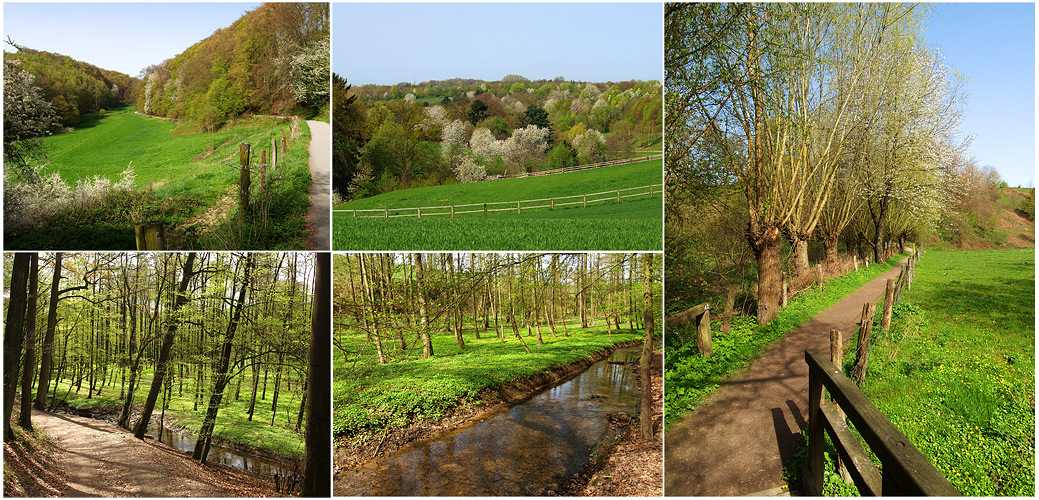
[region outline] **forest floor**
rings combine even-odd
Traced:
[[[689,416],[669,428],[666,435],[666,494],[670,496],[728,496],[749,494],[784,485],[783,466],[794,458],[799,431],[806,426],[808,371],[804,358],[805,349],[816,348],[828,353],[830,329],[841,329],[847,339],[851,337],[861,316],[863,303],[875,301],[884,294],[886,279],[897,277],[900,268],[896,266],[863,286],[788,335],[751,365],[748,370],[728,380]]]
[[[271,478],[218,464],[201,465],[186,455],[164,444],[151,440],[138,440],[129,432],[110,423],[88,418],[33,410],[33,423],[38,432],[48,437],[34,441],[31,450],[13,448],[19,443],[4,445],[5,479],[10,472],[15,477],[10,487],[5,480],[5,496],[67,496],[80,497],[95,496],[118,497],[136,496],[151,497],[262,497],[275,495]]]
[[[587,483],[572,493],[575,496],[609,496],[658,497],[663,495],[663,442],[662,438],[663,426],[663,353],[658,349],[654,354],[654,361],[651,368],[653,439],[646,441],[641,438],[639,422],[634,420],[610,455],[605,464],[588,479]]]
[[[312,135],[309,148],[310,152],[309,164],[311,175],[311,183],[309,194],[311,204],[307,220],[309,237],[307,243],[307,248],[311,250],[330,250],[330,161],[329,154],[331,141],[329,124],[321,121],[307,120]]]

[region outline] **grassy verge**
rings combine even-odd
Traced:
[[[901,303],[895,307],[891,330],[885,333],[876,324],[867,377],[861,389],[892,422],[965,496],[1033,496],[1035,491],[1035,408],[1034,249],[1014,250],[944,251],[927,252],[919,263],[912,290],[903,292]]]
[[[353,218],[350,213],[334,212],[332,245],[335,250],[621,250],[661,250],[662,213],[660,199],[622,202],[585,208],[533,211],[509,216],[450,218],[445,217],[403,218]]]
[[[271,400],[274,388],[272,371],[266,395],[261,401],[262,392],[258,392],[252,421],[246,420],[251,389],[244,383],[237,399],[234,382],[226,390],[213,435],[221,440],[244,445],[276,455],[293,458],[302,458],[304,450],[303,433],[293,432],[301,397],[301,384],[289,382],[289,377],[283,376],[277,412],[272,426]],[[165,415],[168,427],[171,422],[184,428],[196,436],[206,412],[209,396],[207,390],[198,406],[198,410],[194,410],[194,379],[184,379],[182,392],[178,381],[174,383],[168,408]],[[124,400],[119,398],[120,390],[118,383],[105,387],[100,394],[87,398],[85,381],[81,392],[70,391],[70,380],[61,380],[58,384],[56,393],[52,393],[51,398],[63,399],[69,407],[107,412],[121,409]],[[135,395],[135,404],[143,404],[151,383],[151,370],[145,370],[141,377]],[[151,421],[157,425],[161,411],[161,396],[152,415]]]
[[[679,421],[703,401],[725,380],[747,366],[760,356],[771,343],[783,337],[838,301],[894,266],[906,256],[902,254],[891,257],[883,264],[875,265],[829,280],[822,291],[815,288],[800,293],[788,302],[788,307],[779,312],[777,319],[759,328],[755,317],[734,317],[729,334],[720,334],[720,321],[712,322],[713,345],[714,355],[710,358],[700,357],[694,340],[681,345],[679,338],[695,338],[695,325],[688,324],[666,335],[665,364],[665,425],[669,426]]]
[[[538,345],[533,337],[524,338],[532,353],[528,355],[509,331],[503,344],[490,332],[485,332],[480,341],[467,335],[465,350],[459,348],[451,335],[438,335],[433,337],[435,357],[421,360],[421,347],[402,353],[381,365],[374,362],[373,347],[366,343],[363,336],[351,333],[339,337],[340,345],[353,354],[348,357],[339,349],[334,353],[333,412],[333,433],[336,437],[356,441],[363,441],[386,429],[401,429],[415,422],[438,420],[454,408],[468,404],[479,404],[480,393],[486,389],[500,388],[547,370],[589,357],[594,352],[610,348],[616,344],[641,339],[641,333],[616,333],[611,336],[606,335],[605,326],[576,329],[570,326],[570,337],[559,336],[555,338],[543,331],[545,345]]]
[[[253,215],[243,225],[236,221],[238,171],[228,164],[237,165],[240,142],[254,145],[253,164],[260,163],[259,149],[270,149],[271,138],[291,135],[291,119],[263,117],[242,118],[213,133],[201,133],[191,125],[136,114],[132,107],[110,111],[105,118],[88,114],[75,131],[46,138],[44,142],[50,158],[49,172],[57,172],[70,186],[97,176],[116,182],[132,162],[137,190],[127,193],[119,192],[90,203],[71,203],[48,221],[37,221],[34,229],[22,234],[5,234],[5,249],[135,249],[134,224],[147,221],[162,221],[166,224],[168,245],[173,248],[230,248],[241,249],[302,248],[310,180],[308,158],[309,129],[302,120],[297,126],[297,138],[290,143],[289,154],[279,159],[277,170],[268,170],[267,192],[261,192],[257,174],[253,174]]]

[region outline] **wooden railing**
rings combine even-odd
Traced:
[[[840,370],[816,349],[807,349],[804,356],[809,368],[808,460],[802,482],[806,495],[821,495],[824,472],[824,430],[829,434],[838,454],[846,465],[853,481],[863,496],[896,495],[960,496],[959,492],[948,481]],[[834,404],[822,398],[824,387],[854,425],[863,440],[881,461],[881,471],[872,463]]]
[[[620,202],[622,199],[648,195],[650,199],[662,194],[662,184],[625,188],[601,192],[539,199],[437,206],[397,208],[365,209],[335,209],[339,211],[352,212],[353,217],[370,217],[389,218],[400,217],[449,216],[453,219],[456,215],[480,213],[486,216],[491,212],[514,211],[519,214],[526,210],[562,207],[576,205],[586,207],[591,203],[610,201]]]
[[[533,177],[581,171],[601,168],[619,165],[638,163],[660,159],[664,158],[662,154],[648,156],[628,158],[575,166],[561,168],[557,169],[533,172],[525,172],[498,178],[505,179]]]

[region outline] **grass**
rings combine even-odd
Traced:
[[[400,190],[342,204],[334,208],[340,210],[418,207],[536,199],[577,195],[657,184],[662,182],[662,161],[656,160],[570,173],[515,179],[505,179],[465,184],[452,184]]]
[[[679,421],[701,403],[728,378],[749,365],[764,353],[770,344],[790,333],[821,312],[900,262],[906,255],[900,254],[892,257],[883,264],[870,266],[827,281],[822,291],[814,287],[798,294],[788,302],[788,307],[780,311],[777,318],[765,326],[758,327],[755,317],[734,317],[729,334],[720,333],[720,320],[711,324],[713,356],[709,358],[700,357],[695,340],[695,325],[691,323],[667,333],[665,350],[665,426],[669,426]]]
[[[451,218],[442,217],[406,218],[353,218],[350,213],[334,212],[332,244],[335,250],[556,250],[600,250],[649,251],[661,249],[662,214],[659,200],[639,200],[582,208],[532,211],[508,216]]]
[[[381,365],[375,362],[374,346],[365,341],[364,335],[351,331],[338,334],[338,343],[352,353],[349,357],[337,348],[333,357],[333,435],[361,442],[386,429],[403,428],[414,422],[437,420],[455,407],[479,402],[478,396],[483,389],[496,388],[525,379],[539,372],[586,358],[594,352],[609,348],[618,343],[641,339],[641,332],[616,333],[607,337],[605,326],[579,329],[569,325],[570,337],[564,337],[560,331],[556,339],[543,330],[544,345],[538,345],[534,337],[524,337],[532,353],[528,355],[507,327],[506,343],[499,342],[493,331],[483,332],[483,338],[477,341],[471,333],[466,333],[466,349],[459,348],[450,334],[438,334],[432,338],[435,356],[421,360],[421,344],[413,345],[408,351],[400,352],[385,344],[384,349],[391,352],[389,362]]]
[[[259,149],[270,149],[271,138],[289,134],[292,120],[280,118],[242,118],[214,133],[198,133],[189,125],[179,125],[171,121],[135,114],[132,106],[110,111],[105,118],[87,114],[75,131],[46,138],[44,142],[51,161],[49,171],[58,173],[70,184],[96,176],[117,180],[122,172],[132,162],[139,191],[117,199],[109,199],[97,206],[68,212],[28,233],[5,238],[5,248],[122,249],[135,249],[133,224],[146,221],[161,221],[166,224],[168,241],[175,248],[301,248],[309,200],[307,196],[310,180],[307,147],[310,129],[301,120],[298,137],[290,146],[289,154],[279,159],[277,171],[267,172],[272,179],[266,198],[259,193],[259,179],[253,178],[253,200],[262,200],[274,210],[241,228],[235,226],[239,172],[228,164],[238,164],[239,143],[254,145],[252,162],[259,164]]]
[[[249,379],[243,380],[239,399],[234,398],[236,383],[232,382],[226,389],[213,434],[216,438],[262,450],[281,456],[302,459],[304,450],[303,434],[293,431],[300,403],[302,384],[290,381],[284,370],[275,423],[271,425],[271,402],[274,386],[274,371],[272,367],[269,374],[266,398],[261,401],[262,387],[258,393],[252,422],[246,419],[250,395]],[[199,402],[198,411],[194,410],[195,378],[188,376],[183,381],[183,392],[178,390],[178,381],[174,382],[170,403],[165,415],[166,420],[174,422],[196,435],[205,415],[209,400],[210,382],[205,386],[203,400]],[[97,409],[115,407],[122,408],[123,400],[119,398],[120,388],[118,380],[88,399],[86,393],[87,380],[83,380],[82,392],[71,391],[65,401],[68,406],[78,409]],[[147,369],[140,375],[134,401],[136,405],[143,405],[151,383],[152,369]],[[67,379],[59,381],[56,393],[51,393],[51,398],[63,399],[73,384]],[[162,399],[160,395],[150,421],[158,424],[161,409]],[[251,377],[251,372],[247,370],[242,376]],[[131,427],[137,419],[131,418]]]
[[[1033,496],[1035,492],[1034,432],[1035,411],[1034,249],[1012,250],[932,251],[922,255],[912,290],[903,292],[901,303],[895,307],[891,330],[883,333],[877,325],[863,392],[960,492],[968,496]]]
[[[355,218],[345,210],[402,207],[431,206],[545,198],[606,191],[613,189],[648,185],[661,182],[661,161],[650,161],[595,170],[530,178],[496,180],[469,184],[455,184],[402,190],[339,205],[333,215],[333,248],[337,250],[522,250],[658,250],[662,249],[661,230],[663,219],[660,197],[635,199],[618,203],[611,201],[595,203],[586,208],[574,206],[552,209],[529,210],[518,214],[513,212],[491,212],[486,218],[481,214],[460,215],[454,219],[447,217]]]

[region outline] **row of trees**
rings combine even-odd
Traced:
[[[204,124],[208,130],[245,112],[287,114],[298,108],[307,108],[311,114],[329,104],[329,5],[325,3],[267,3],[247,13],[229,27],[220,30],[174,57],[145,69],[142,73],[142,89],[136,100],[137,108],[148,114],[177,118],[188,118]]]
[[[248,410],[242,414],[225,414],[225,418],[251,420],[260,400],[270,391],[271,424],[307,431],[306,456],[327,463],[328,362],[328,307],[329,279],[327,254],[314,258],[307,254],[190,254],[163,253],[55,254],[5,254],[9,296],[4,334],[4,362],[5,440],[10,439],[13,407],[20,384],[20,427],[32,429],[31,409],[50,411],[74,392],[86,391],[86,399],[105,395],[123,400],[117,423],[142,440],[156,411],[164,415],[173,398],[191,398],[202,417],[193,457],[205,464],[218,415],[231,399],[249,399]],[[281,409],[288,422],[276,421],[280,391],[296,392],[300,406]],[[307,475],[320,474],[320,480],[311,483],[327,491],[328,468],[307,463]],[[310,436],[313,424],[324,434]],[[314,445],[319,456],[310,457]]]
[[[780,251],[786,239],[792,249],[794,274],[807,274],[809,241],[821,241],[828,264],[835,264],[840,239],[851,252],[867,244],[877,262],[883,260],[888,239],[904,241],[936,229],[946,208],[961,189],[958,173],[971,163],[965,156],[966,142],[958,138],[962,102],[961,81],[922,37],[923,6],[904,4],[667,4],[665,15],[665,69],[668,142],[665,155],[669,193],[667,215],[670,255],[715,249],[692,221],[714,220],[737,231],[744,241],[727,240],[729,246],[716,261],[750,250],[756,262],[759,324],[767,323],[777,315],[780,290]]]
[[[588,328],[598,321],[607,328],[607,333],[624,328],[635,329],[643,322],[642,285],[644,272],[653,272],[653,254],[646,254],[642,259],[626,254],[417,254],[361,254],[336,256],[335,308],[338,348],[349,360],[363,354],[353,350],[342,338],[361,332],[380,363],[421,350],[423,357],[435,356],[431,339],[435,334],[450,333],[459,347],[465,348],[467,334],[476,340],[488,335],[504,342],[512,337],[520,342],[517,348],[530,349],[521,331],[540,345],[546,335],[569,335],[570,328]]]
[[[444,89],[427,84],[418,95],[410,92],[398,97],[400,86],[351,88],[341,76],[333,75],[335,115],[344,117],[333,122],[335,129],[333,187],[343,197],[361,198],[397,189],[450,182],[474,182],[490,176],[557,168],[629,155],[636,149],[652,146],[660,141],[661,89],[657,82],[626,82],[621,84],[563,83],[546,82],[538,87],[521,81],[482,83]]]

